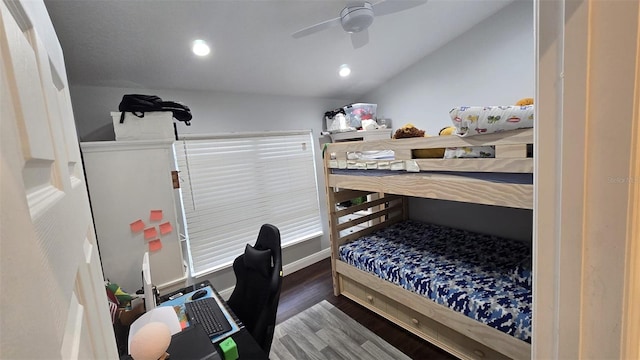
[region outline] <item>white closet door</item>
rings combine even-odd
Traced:
[[[173,189],[172,172],[175,168],[174,154],[172,141],[158,140],[140,140],[138,141],[118,141],[82,142],[81,146],[100,252],[105,277],[121,286],[125,291],[134,292],[142,287],[141,270],[143,254],[148,251],[151,270],[151,280],[161,291],[177,283],[182,287],[186,279],[179,236],[175,198],[179,194]],[[154,229],[157,234],[147,239],[144,231],[132,231],[130,224],[139,220],[144,224],[143,229]],[[161,220],[150,220],[151,210],[162,210]],[[162,234],[160,224],[168,224],[172,227],[169,232]],[[160,249],[154,250],[153,243],[162,245]]]
[[[51,36],[52,28],[47,18],[32,19],[20,2],[0,2],[0,220],[0,284],[2,291],[0,311],[1,315],[0,358],[5,359],[79,359],[118,358],[116,346],[110,319],[81,161],[64,69],[56,69],[47,49],[55,49],[60,54],[59,43]],[[46,14],[43,3],[29,3],[30,10],[41,7],[40,14]],[[44,28],[50,28],[43,37],[35,29]]]

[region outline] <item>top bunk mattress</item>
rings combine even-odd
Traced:
[[[533,173],[496,173],[474,172],[435,171],[425,171],[420,174],[445,175],[453,177],[476,179],[494,183],[517,184],[522,184],[533,185]],[[381,170],[358,170],[330,169],[332,175],[346,175],[369,176],[381,177],[388,176],[393,176],[399,174],[396,172],[392,172]]]
[[[339,256],[341,260],[361,270],[368,272],[450,308],[467,316],[529,343],[531,342],[532,305],[531,249],[522,242],[414,221],[405,221],[383,229],[343,245],[339,248]]]

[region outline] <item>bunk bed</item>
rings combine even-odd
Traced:
[[[533,160],[526,148],[533,145],[533,129],[529,128],[464,137],[455,136],[329,143],[323,152],[330,228],[332,275],[335,295],[343,295],[460,358],[504,358],[529,359],[531,348],[531,249],[517,242],[408,220],[408,197],[420,197],[525,209],[533,208]],[[495,158],[418,159],[413,157],[414,149],[494,146]],[[372,153],[387,155],[368,157],[353,156]]]

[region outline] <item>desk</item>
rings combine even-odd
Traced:
[[[230,336],[236,344],[240,360],[268,360],[268,354],[265,353],[242,323],[229,307],[209,281],[204,281],[160,297],[159,300],[160,306],[166,305],[170,306],[173,305],[172,301],[176,301],[183,294],[188,294],[199,289],[209,286],[213,291],[213,296],[217,297],[224,306],[225,310],[232,316],[239,328],[237,331]],[[214,342],[217,349],[220,342],[227,338],[221,338]],[[179,356],[171,356],[171,359],[181,360]],[[127,359],[131,359],[129,356],[121,357],[121,360]]]
[[[268,360],[268,354],[265,353],[248,331],[242,324],[240,320],[233,312],[209,281],[203,281],[191,286],[179,290],[160,297],[159,300],[160,306],[164,303],[169,301],[174,298],[179,294],[186,294],[208,286],[213,290],[213,296],[217,297],[224,306],[225,310],[230,314],[235,321],[240,327],[238,331],[232,334],[231,337],[234,341],[236,343],[240,360],[244,359],[259,360],[261,359]],[[217,346],[223,339],[221,339],[213,343]]]

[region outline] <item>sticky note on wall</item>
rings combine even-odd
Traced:
[[[165,235],[169,233],[171,233],[172,229],[170,222],[166,222],[159,225],[160,233],[161,235]]]
[[[148,243],[149,249],[151,251],[157,251],[161,249],[162,247],[162,243],[160,239],[157,239],[153,240]]]
[[[143,231],[145,225],[143,221],[139,219],[134,222],[130,224],[130,228],[132,232],[137,233]]]
[[[150,213],[150,220],[153,221],[161,221],[163,217],[163,211],[161,210],[151,210]]]
[[[144,238],[147,239],[151,239],[157,237],[158,235],[157,231],[155,227],[152,227],[144,229]]]

